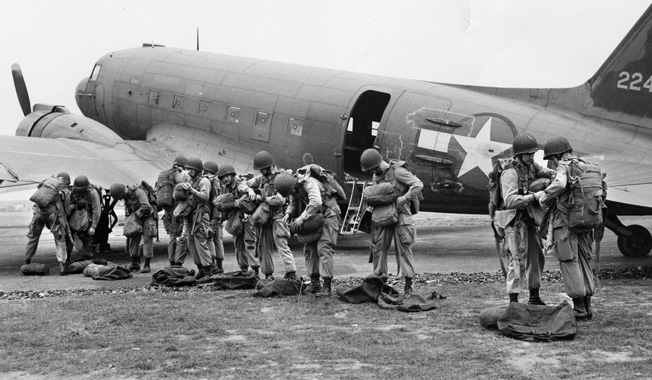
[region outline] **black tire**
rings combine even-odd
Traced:
[[[645,227],[638,225],[631,225],[627,227],[633,234],[630,238],[619,236],[617,240],[617,244],[620,251],[624,256],[631,257],[640,257],[648,255],[652,248],[652,234]]]

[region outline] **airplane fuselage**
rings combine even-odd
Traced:
[[[541,144],[562,131],[579,153],[604,156],[626,153],[649,162],[651,141],[650,129],[630,123],[618,123],[619,133],[613,134],[614,123],[587,113],[588,107],[577,102],[581,98],[582,87],[566,90],[503,90],[504,94],[488,94],[463,88],[423,82],[395,79],[187,50],[158,47],[145,47],[112,52],[98,61],[90,78],[83,80],[78,87],[77,100],[84,115],[104,124],[125,139],[160,141],[186,152],[194,152],[203,159],[231,163],[240,171],[251,171],[251,156],[261,149],[273,153],[280,167],[295,168],[302,166],[307,153],[317,163],[338,173],[339,178],[364,177],[359,168],[359,157],[364,148],[378,148],[385,158],[404,160],[425,184],[422,210],[461,213],[486,213],[488,200],[487,185],[493,159],[511,157],[511,143],[516,134],[526,131],[535,135]],[[603,139],[610,134],[615,135],[611,146],[605,149]]]

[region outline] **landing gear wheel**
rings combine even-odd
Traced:
[[[617,240],[617,244],[620,251],[624,256],[631,257],[639,257],[646,256],[652,249],[652,234],[645,227],[638,225],[631,225],[627,227],[634,235],[630,237],[625,237],[619,236]]]

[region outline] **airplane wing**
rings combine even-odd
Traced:
[[[220,164],[229,163],[240,173],[252,170],[251,166],[256,150],[233,139],[194,128],[168,124],[153,126],[147,141],[128,140],[109,146],[93,142],[63,138],[36,138],[16,136],[0,136],[0,168],[4,167],[2,178],[16,183],[5,182],[0,187],[1,191],[20,190],[62,171],[68,172],[72,180],[79,174],[85,174],[92,183],[107,188],[113,183],[137,184],[144,180],[154,185],[159,172],[170,167],[175,157],[182,154],[188,157],[197,156],[204,160],[213,160]]]
[[[630,205],[652,208],[652,180],[652,165],[648,164],[645,157],[623,157],[619,158],[604,158],[599,161],[603,173],[606,173],[606,180],[608,187],[608,194],[607,199],[610,201]]]
[[[92,183],[108,188],[112,183],[119,182],[130,184],[139,183],[144,179],[153,184],[159,172],[169,167],[176,154],[173,150],[156,143],[131,141],[109,147],[96,143],[62,138],[58,139],[36,138],[13,136],[0,136],[0,162],[15,174],[18,182],[15,184],[5,183],[3,187],[21,187],[39,182],[45,178],[63,171],[68,172],[72,180],[79,174],[87,175]]]

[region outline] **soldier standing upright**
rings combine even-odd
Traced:
[[[110,186],[110,194],[115,200],[124,199],[125,211],[126,217],[134,214],[139,224],[141,224],[143,232],[141,236],[132,238],[127,238],[127,249],[132,261],[129,267],[129,271],[141,271],[141,273],[148,273],[151,271],[150,264],[153,254],[153,237],[157,235],[156,225],[157,212],[156,205],[151,203],[146,189],[141,186],[126,186],[120,183],[116,183]],[[145,262],[142,271],[140,265],[140,248],[142,240],[143,252]]]
[[[228,220],[232,218],[239,218],[243,225],[242,233],[233,236],[236,254],[237,263],[242,271],[247,271],[249,267],[258,274],[260,266],[259,260],[255,256],[255,252],[256,236],[252,225],[248,217],[244,216],[241,210],[236,208],[225,213],[224,220]],[[231,193],[237,201],[240,197],[247,197],[254,201],[256,197],[255,192],[246,185],[245,181],[238,177],[232,165],[224,164],[218,169],[218,177],[223,187],[224,194]]]
[[[545,305],[539,295],[541,275],[545,264],[545,260],[532,206],[540,195],[530,192],[529,188],[532,182],[538,178],[551,178],[554,172],[534,162],[534,153],[539,150],[537,140],[530,134],[526,133],[515,136],[513,143],[513,158],[506,166],[500,177],[500,187],[502,198],[496,214],[496,221],[499,227],[504,228],[506,240],[510,256],[506,281],[507,292],[510,298],[510,302],[518,302],[518,296],[525,284],[529,290],[528,304]]]
[[[599,166],[584,159],[572,154],[573,150],[567,139],[563,137],[556,137],[549,140],[544,147],[544,158],[550,161],[556,169],[554,179],[540,197],[540,202],[551,207],[552,238],[553,250],[559,261],[562,277],[567,293],[573,300],[575,318],[580,319],[592,319],[593,314],[591,300],[595,290],[595,285],[591,263],[591,255],[593,239],[593,230],[596,226],[570,226],[573,221],[571,216],[573,189],[572,183],[580,183],[583,188],[588,189],[592,192],[591,196],[578,195],[574,201],[575,205],[581,202],[593,202],[581,205],[586,210],[592,210],[596,217],[595,224],[601,222],[601,213],[606,197],[606,185],[603,180]]]
[[[99,220],[101,212],[101,201],[99,191],[89,181],[86,175],[80,175],[75,178],[71,194],[70,213],[69,223],[74,227],[73,219],[84,209],[87,214],[88,224],[80,229],[76,230],[73,229],[73,241],[77,250],[81,252],[83,260],[90,259],[94,255],[93,239]]]
[[[186,255],[187,251],[187,246],[185,238],[182,233],[183,227],[183,218],[178,218],[173,216],[173,211],[178,202],[172,198],[170,207],[164,210],[164,214],[162,218],[165,229],[169,235],[168,250],[168,259],[171,266],[181,266],[183,259]],[[168,170],[169,180],[172,187],[181,183],[190,181],[190,177],[185,170],[185,166],[187,162],[187,158],[183,156],[177,156],[174,161],[172,168]]]
[[[224,272],[223,266],[224,254],[223,235],[222,212],[216,209],[214,202],[215,198],[224,192],[224,188],[217,176],[219,169],[219,165],[213,161],[206,161],[203,166],[204,172],[204,176],[210,181],[211,187],[211,191],[209,197],[209,203],[210,227],[213,232],[212,238],[214,250],[211,254],[212,259],[211,270],[211,274],[218,274]]]
[[[188,201],[193,211],[184,218],[184,229],[189,250],[198,269],[198,272],[195,278],[200,279],[210,274],[212,259],[211,254],[214,250],[213,241],[208,238],[210,225],[209,214],[209,198],[211,190],[211,185],[209,180],[202,175],[203,169],[203,162],[197,157],[190,157],[187,162],[186,167],[191,178],[191,183],[182,183],[183,189],[189,192]]]
[[[273,278],[274,267],[272,256],[272,244],[275,244],[285,266],[285,278],[296,279],[296,268],[293,255],[288,245],[288,240],[290,236],[289,228],[284,218],[285,214],[286,199],[275,190],[276,179],[280,172],[276,167],[274,159],[268,151],[259,151],[254,158],[254,169],[259,170],[260,174],[247,181],[247,185],[252,188],[261,191],[256,200],[269,204],[271,213],[267,224],[261,227],[256,228],[257,243],[256,248],[261,265],[261,269],[267,278]]]

